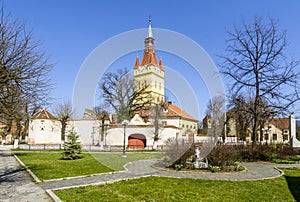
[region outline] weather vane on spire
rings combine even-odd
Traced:
[[[148,37],[153,38],[152,29],[151,24],[152,20],[151,19],[151,15],[149,15],[149,18],[148,23],[149,21],[148,29],[147,38],[150,38]]]
[[[151,26],[152,21],[151,17],[151,13],[149,16],[149,20],[148,21]]]

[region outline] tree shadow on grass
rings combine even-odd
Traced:
[[[288,184],[289,189],[293,196],[296,201],[300,201],[300,177],[288,176],[284,176]]]

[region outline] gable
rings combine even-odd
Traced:
[[[132,125],[146,125],[146,124],[143,120],[139,114],[135,114],[135,116],[130,120],[129,124]]]
[[[57,118],[45,109],[42,109],[39,111],[30,118],[33,119],[55,119],[53,120],[57,119]]]

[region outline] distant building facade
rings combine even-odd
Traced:
[[[273,143],[289,143],[291,139],[291,119],[289,118],[275,118],[271,119],[265,123],[263,128],[258,128],[257,133],[257,142],[268,143],[268,144]],[[227,123],[226,125],[227,129],[226,138],[226,142],[236,142],[243,141],[242,137],[240,133],[238,123],[234,118],[230,118]],[[205,117],[202,122],[206,132],[211,128],[211,119],[209,116],[205,116]],[[246,142],[251,142],[251,138],[252,132],[251,126],[246,129],[246,131],[245,138]]]

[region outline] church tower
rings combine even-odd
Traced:
[[[149,22],[147,35],[144,41],[144,51],[141,63],[137,56],[134,68],[134,78],[137,90],[145,86],[149,86],[146,90],[150,92],[151,97],[153,101],[153,103],[158,104],[164,101],[164,69],[163,65],[162,60],[158,62],[154,46],[155,38],[154,40],[152,30],[151,23],[151,19],[149,19]]]

